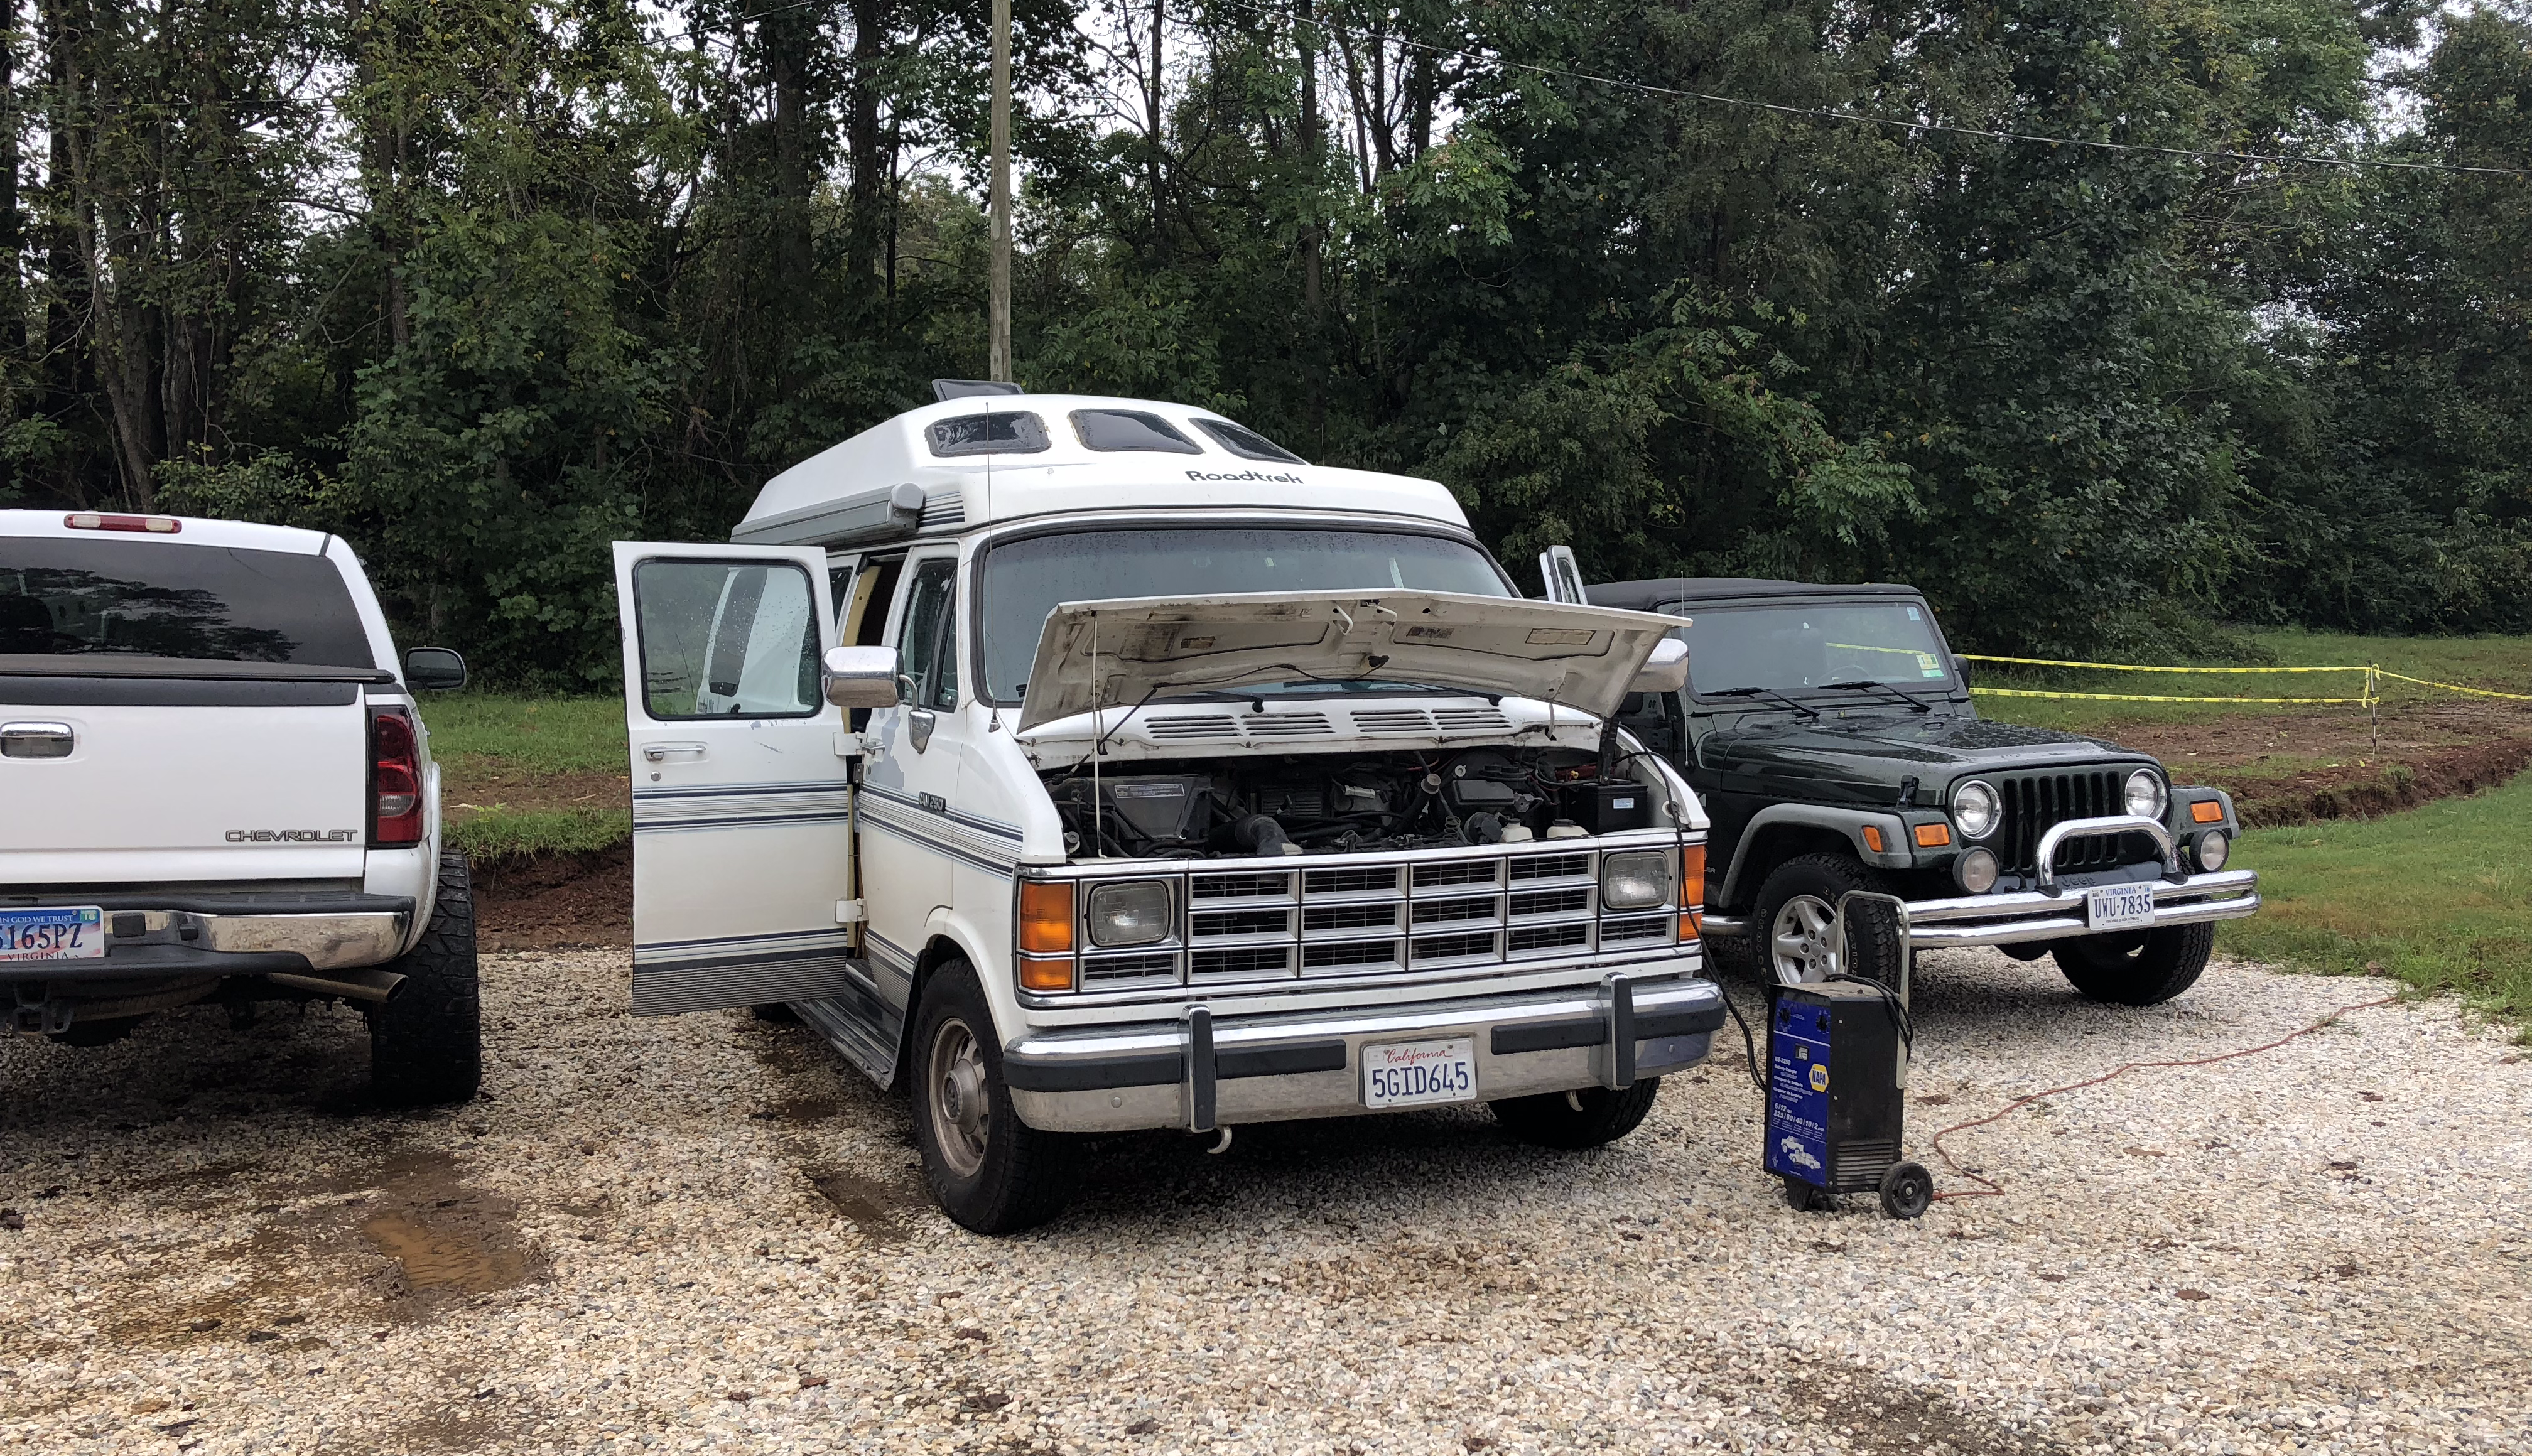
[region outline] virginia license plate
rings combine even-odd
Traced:
[[[2155,918],[2154,886],[2147,884],[2096,886],[2087,892],[2087,924],[2094,930],[2115,929],[2151,925]]]
[[[0,963],[38,962],[95,959],[106,956],[105,929],[101,909],[93,907],[45,907],[0,910]]]
[[[1388,1108],[1425,1104],[1468,1101],[1476,1098],[1473,1038],[1460,1038],[1365,1046],[1363,1050],[1363,1104],[1369,1108]]]

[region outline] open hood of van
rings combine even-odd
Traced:
[[[1040,639],[1020,716],[1018,731],[1093,710],[1245,686],[1312,681],[1396,683],[1549,700],[1602,717],[1614,711],[1660,639],[1685,623],[1668,615],[1520,599],[1403,589],[1384,592],[1286,592],[1064,603],[1050,613]]]

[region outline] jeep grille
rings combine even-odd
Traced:
[[[1991,843],[2007,873],[2035,873],[2037,843],[2046,830],[2065,820],[2125,814],[2123,784],[2133,766],[1991,776],[2002,804],[2001,828]],[[2159,854],[2151,839],[2143,834],[2074,837],[2061,844],[2054,859],[2056,872],[2077,872],[2156,860]]]

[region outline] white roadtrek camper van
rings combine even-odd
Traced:
[[[618,542],[636,850],[634,1010],[651,1014],[786,1002],[877,1083],[907,1087],[928,1182],[952,1218],[987,1233],[1027,1226],[1062,1206],[1070,1135],[1171,1127],[1227,1138],[1236,1124],[1484,1100],[1512,1133],[1547,1147],[1588,1147],[1625,1135],[1645,1115],[1660,1076],[1701,1060],[1724,1012],[1697,939],[1706,818],[1676,772],[1604,725],[1628,692],[1676,687],[1685,667],[1672,617],[1524,599],[1436,482],[1316,466],[1209,412],[1143,400],[1000,394],[956,397],[901,415],[775,477],[726,546]]]

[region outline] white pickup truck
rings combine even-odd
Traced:
[[[1645,1116],[1661,1076],[1701,1060],[1725,1010],[1701,967],[1698,922],[1706,818],[1685,781],[1608,722],[1626,693],[1676,688],[1686,669],[1672,617],[1523,599],[1440,484],[1311,465],[1218,415],[1170,404],[1081,396],[950,397],[883,423],[771,480],[728,544],[617,543],[633,781],[637,1013],[787,1003],[877,1084],[908,1088],[929,1186],[952,1218],[982,1232],[1026,1227],[1062,1206],[1073,1135],[1176,1127],[1227,1141],[1234,1125],[1483,1101],[1514,1136],[1570,1148],[1621,1138]]]
[[[437,774],[410,690],[462,686],[466,668],[453,651],[417,647],[399,668],[384,617],[355,556],[341,539],[307,531],[167,516],[0,510],[0,1030],[82,1046],[116,1040],[151,1015],[200,1002],[222,1003],[243,1023],[263,1000],[341,999],[368,1014],[374,1093],[391,1104],[471,1098],[481,1078],[477,970],[466,861],[441,846]]]

